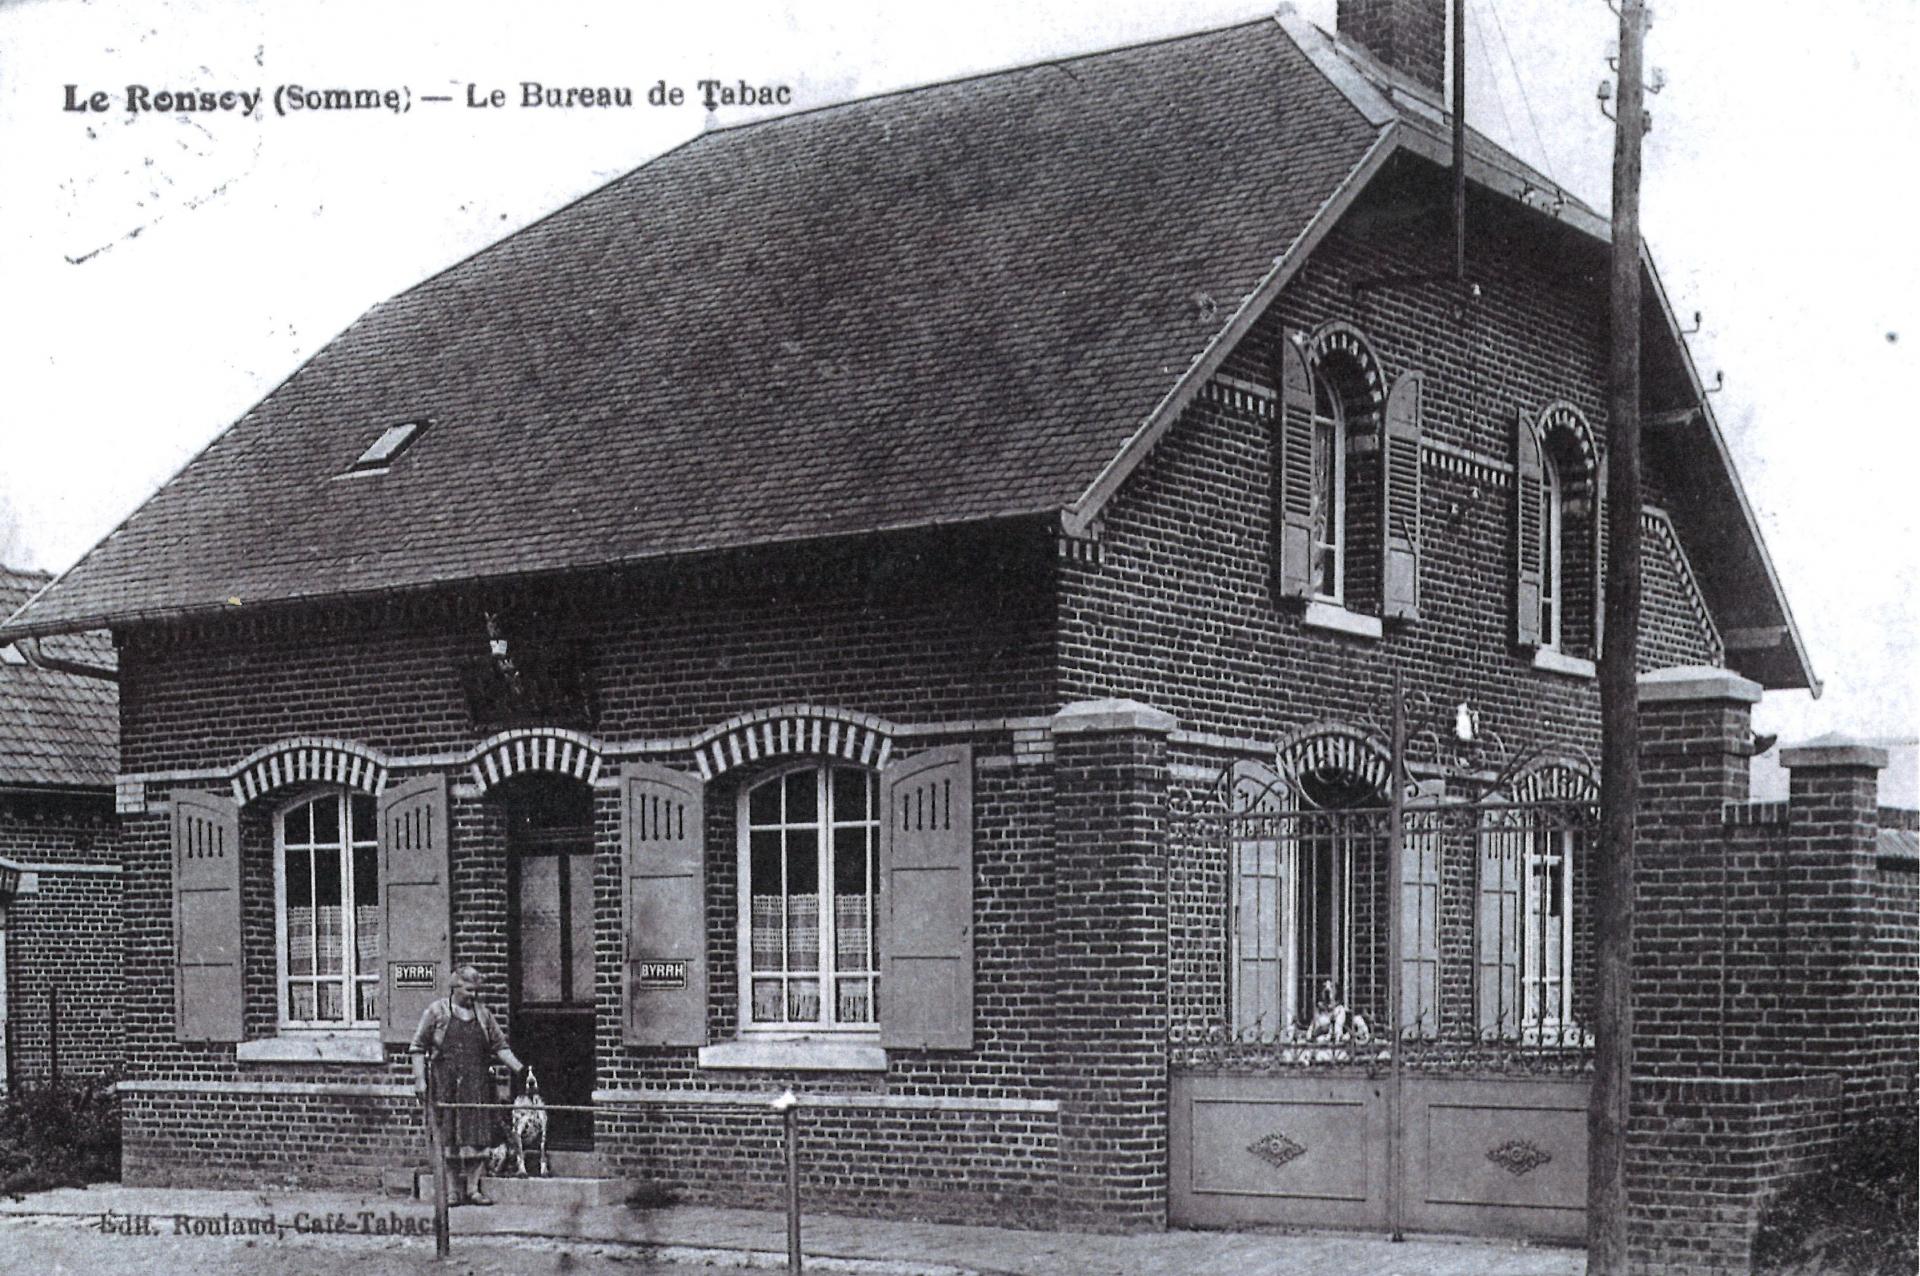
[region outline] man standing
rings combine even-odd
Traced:
[[[450,997],[432,1002],[424,1012],[411,1047],[416,1092],[425,1097],[430,1059],[436,1104],[490,1104],[497,1101],[488,1068],[496,1057],[516,1073],[526,1066],[513,1054],[493,1014],[478,1000],[485,983],[476,968],[467,963],[453,970]],[[460,1107],[440,1111],[441,1145],[453,1187],[449,1204],[492,1205],[481,1186],[487,1147],[492,1141],[493,1113],[482,1108]]]

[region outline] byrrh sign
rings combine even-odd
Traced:
[[[392,963],[392,973],[393,987],[401,989],[429,989],[437,987],[436,970],[436,963],[430,962]]]
[[[687,983],[687,962],[683,960],[648,960],[635,963],[632,969],[633,986],[644,989],[684,989]]]

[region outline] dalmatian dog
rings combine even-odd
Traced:
[[[513,1098],[504,1141],[488,1150],[489,1171],[497,1177],[512,1173],[520,1177],[529,1177],[530,1164],[535,1167],[531,1172],[544,1178],[549,1172],[547,1153],[548,1114],[534,1069],[530,1066],[524,1071],[521,1092]]]

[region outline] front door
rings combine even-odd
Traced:
[[[590,1101],[595,1077],[594,1038],[593,850],[590,790],[576,782],[530,780],[509,805],[509,945],[512,1047],[538,1076],[542,1095],[549,1104],[586,1106]],[[549,1146],[584,1149],[592,1145],[592,1118],[585,1112],[552,1112],[549,1123]]]

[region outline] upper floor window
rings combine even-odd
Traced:
[[[335,793],[314,796],[282,811],[276,829],[276,913],[279,1019],[283,1028],[372,1027],[380,1022],[381,920],[382,915],[375,798],[362,793]]]
[[[1556,668],[1568,668],[1597,656],[1601,640],[1605,550],[1604,470],[1590,426],[1572,404],[1554,403],[1535,420],[1519,419],[1516,430],[1515,609],[1517,642],[1540,652],[1536,664],[1552,659]]]
[[[1343,601],[1344,568],[1347,543],[1346,522],[1346,497],[1347,445],[1343,409],[1328,379],[1322,376],[1315,381],[1312,451],[1312,521],[1311,584],[1313,597],[1336,603]]]
[[[878,1022],[879,956],[877,941],[879,818],[875,773],[858,767],[823,765],[786,771],[751,787],[742,797],[740,833],[742,1022],[749,1029],[825,1030],[836,1029],[875,1030]]]
[[[1274,597],[1305,601],[1307,623],[1378,637],[1380,619],[1413,620],[1418,614],[1421,506],[1420,475],[1422,377],[1405,372],[1389,388],[1369,342],[1351,325],[1331,321],[1309,335],[1291,334],[1280,343],[1277,375],[1282,393],[1273,438]]]

